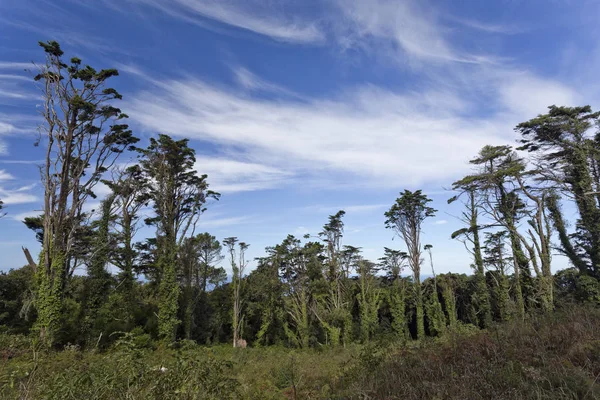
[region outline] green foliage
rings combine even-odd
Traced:
[[[425,301],[424,302],[425,311],[428,324],[428,331],[431,336],[442,336],[446,330],[446,318],[440,302],[437,290],[437,286],[433,279],[427,279],[423,285]]]
[[[179,321],[178,316],[178,302],[180,290],[177,280],[177,254],[188,232],[204,210],[204,205],[209,198],[218,199],[218,194],[208,190],[207,175],[199,176],[195,168],[195,151],[189,147],[187,139],[177,141],[166,135],[159,135],[157,139],[151,138],[149,146],[145,149],[138,149],[140,153],[140,164],[149,184],[148,194],[153,206],[155,215],[145,220],[147,224],[157,226],[157,256],[156,266],[159,280],[159,305],[158,319],[160,336],[167,341],[175,341]]]
[[[598,171],[600,156],[598,145],[598,136],[593,138],[591,128],[598,125],[600,118],[600,112],[593,112],[590,106],[576,107],[564,107],[550,106],[548,113],[519,124],[516,129],[522,136],[522,149],[535,154],[539,159],[539,168],[555,171],[552,175],[544,174],[538,178],[542,181],[560,187],[568,187],[574,198],[580,217],[577,223],[577,232],[567,235],[558,210],[556,199],[551,199],[550,207],[554,224],[558,231],[560,240],[565,254],[580,271],[600,279],[600,207],[598,201],[600,194],[600,178]]]
[[[31,266],[26,266],[19,269],[11,270],[7,272],[0,272],[0,332],[17,333],[27,333],[31,327],[34,317],[34,311],[32,306],[33,298],[33,270]]]
[[[449,335],[441,342],[434,343],[415,349],[409,347],[380,353],[373,349],[352,363],[333,390],[339,398],[401,398],[406,399],[441,398],[547,399],[594,398],[600,395],[600,386],[596,378],[600,362],[600,338],[597,326],[600,321],[599,309],[574,308],[564,313],[537,318],[526,323],[516,322],[504,325],[492,331],[475,333],[469,330]]]
[[[590,303],[600,306],[600,282],[590,276],[580,273],[578,269],[574,268],[569,268],[558,272],[555,276],[555,284],[557,293],[557,297],[560,301],[562,306],[571,306],[572,303]]]

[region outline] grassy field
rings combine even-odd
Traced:
[[[207,348],[183,341],[174,349],[156,346],[146,335],[133,333],[124,336],[109,352],[82,351],[71,346],[59,352],[37,352],[27,338],[16,336],[0,336],[0,398],[7,399],[353,399],[600,399],[600,309],[575,307],[548,316],[532,318],[523,323],[511,322],[481,333],[464,327],[439,339],[404,344],[378,342],[349,348],[296,350],[279,347],[233,349],[224,345]]]

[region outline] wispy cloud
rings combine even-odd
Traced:
[[[6,206],[7,205],[24,204],[37,202],[39,199],[36,195],[25,193],[6,190],[0,188],[0,198]]]
[[[251,223],[254,219],[250,216],[243,216],[227,217],[211,216],[208,214],[205,216],[201,217],[197,226],[197,230],[220,228],[231,226],[235,226],[243,224]]]
[[[32,63],[16,62],[0,61],[0,69],[11,70],[21,70],[30,69],[35,66]]]
[[[0,163],[5,164],[39,164],[44,162],[44,160],[6,160],[0,159]]]
[[[28,211],[22,212],[15,214],[9,214],[9,217],[16,221],[22,221],[26,218],[29,217],[35,217],[40,215],[43,213],[40,211],[31,210],[33,211]]]
[[[421,2],[410,0],[399,1],[389,0],[335,0],[339,10],[345,17],[341,21],[336,23],[336,35],[341,44],[346,47],[360,46],[364,48],[375,47],[380,51],[386,44],[391,54],[395,54],[395,49],[401,49],[401,58],[413,61],[431,61],[472,63],[477,64],[489,62],[490,58],[480,55],[473,55],[457,50],[447,39],[444,34],[444,30],[434,8],[427,6],[426,2]]]
[[[39,200],[36,195],[29,193],[36,186],[34,185],[19,186],[12,188],[8,188],[5,186],[16,178],[13,175],[5,170],[0,170],[0,199],[5,205],[9,205],[33,203]]]
[[[280,169],[257,163],[236,160],[219,157],[203,156],[201,155],[196,157],[196,168],[200,174],[207,174],[209,183],[211,189],[221,193],[225,193],[249,191],[268,189],[284,185],[292,179],[293,175]]]
[[[290,1],[281,1],[277,7],[273,7],[272,3],[254,0],[238,1],[204,0],[128,0],[133,3],[144,6],[149,6],[160,10],[172,16],[210,28],[209,21],[214,21],[269,37],[276,40],[285,42],[308,43],[320,42],[324,40],[324,35],[314,22],[308,20],[291,18],[285,11],[286,7],[291,8],[295,4]]]
[[[335,213],[340,210],[344,211],[351,214],[360,213],[369,213],[384,209],[390,205],[388,204],[364,204],[360,205],[333,206],[324,206],[320,205],[303,207],[304,209],[321,213]]]
[[[573,91],[558,83],[538,77],[508,70],[493,73],[475,75],[463,85],[429,88],[426,84],[420,92],[398,93],[372,86],[355,87],[329,99],[316,99],[300,102],[294,100],[257,98],[192,78],[177,80],[147,80],[155,84],[129,98],[125,107],[136,121],[148,129],[208,141],[223,147],[241,149],[246,160],[260,160],[259,164],[268,168],[252,166],[249,173],[269,173],[275,181],[284,182],[285,174],[308,175],[308,182],[328,178],[360,185],[417,185],[450,179],[467,170],[467,160],[485,144],[504,143],[513,136],[512,128],[523,116],[515,103],[527,105],[526,110],[529,114],[543,112],[546,105],[576,98]],[[463,88],[476,85],[486,87],[491,101],[486,107],[497,111],[482,118],[473,117],[482,102],[463,95]],[[205,163],[208,169],[213,161],[223,167],[243,169],[247,166],[216,159]],[[520,84],[511,86],[511,79],[520,79]]]
[[[433,223],[436,225],[443,225],[448,223],[448,221],[443,219],[441,220],[437,220]]]
[[[302,98],[299,94],[280,86],[267,81],[259,77],[244,67],[237,67],[233,68],[234,75],[239,84],[244,88],[253,91],[261,91],[274,93],[297,98]]]
[[[502,34],[509,35],[513,35],[523,33],[528,30],[523,27],[519,27],[515,25],[507,25],[487,23],[471,19],[459,18],[455,16],[445,16],[450,20],[467,27],[476,30],[484,32]]]

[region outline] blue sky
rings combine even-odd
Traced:
[[[376,260],[384,246],[399,248],[402,242],[384,227],[384,214],[402,189],[421,189],[433,198],[439,215],[424,225],[424,241],[433,244],[436,272],[469,272],[469,257],[461,244],[448,238],[458,226],[459,206],[447,206],[449,184],[469,171],[468,162],[484,144],[514,144],[514,125],[544,111],[549,104],[597,106],[600,99],[598,25],[600,2],[588,0],[463,0],[459,1],[407,0],[96,0],[0,0],[0,196],[9,214],[0,221],[0,271],[25,264],[20,246],[38,250],[35,239],[19,220],[41,209],[38,167],[43,148],[35,147],[39,92],[24,69],[43,59],[38,40],[58,40],[68,56],[77,56],[97,68],[117,67],[121,73],[112,83],[125,97],[119,106],[130,116],[130,125],[143,141],[159,132],[189,139],[198,156],[197,170],[208,174],[212,189],[222,192],[222,200],[209,206],[198,227],[219,237],[236,236],[250,244],[249,256],[262,256],[265,247],[279,242],[288,234],[317,234],[329,215],[341,209],[347,210],[345,243],[364,248],[364,256]]]

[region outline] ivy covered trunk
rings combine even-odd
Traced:
[[[175,341],[178,326],[180,322],[177,317],[178,309],[178,301],[180,290],[176,277],[176,253],[175,244],[167,242],[164,249],[159,257],[158,263],[161,273],[159,288],[158,321],[159,325],[158,327],[160,337],[165,340],[171,342]],[[169,240],[165,237],[165,241]]]
[[[34,329],[39,332],[40,339],[44,345],[51,346],[55,343],[60,329],[60,324],[63,305],[63,292],[65,268],[66,261],[64,256],[60,251],[56,251],[52,246],[52,242],[48,240],[49,247],[47,251],[42,251],[40,258],[40,262],[36,272],[36,283],[37,287],[35,303],[37,311],[37,320]],[[51,253],[50,262],[46,263],[45,253]]]

